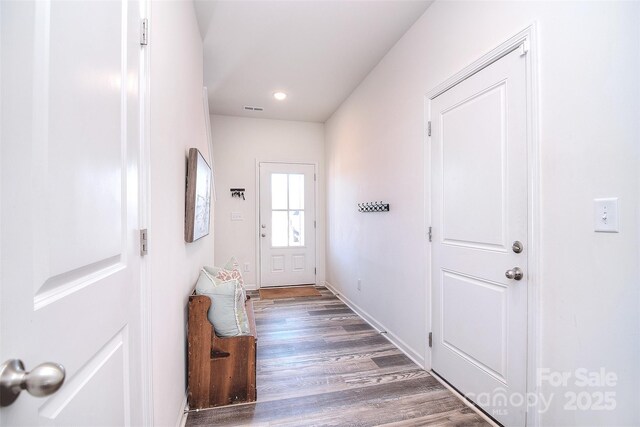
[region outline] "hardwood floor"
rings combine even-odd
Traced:
[[[258,334],[257,379],[257,403],[234,405],[189,413],[186,423],[187,427],[256,425],[261,426],[409,426],[429,425],[452,426],[483,426],[490,425],[458,399],[427,372],[421,369],[331,293],[323,288],[321,297],[307,297],[273,300],[258,300],[257,292],[253,294]]]

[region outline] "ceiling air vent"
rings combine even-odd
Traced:
[[[264,108],[263,107],[251,106],[243,106],[244,110],[251,111],[257,111],[259,112],[264,110]]]

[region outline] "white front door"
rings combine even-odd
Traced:
[[[140,3],[133,1],[3,1],[0,7],[2,50],[1,255],[1,335],[0,363],[12,359],[22,359],[27,372],[44,362],[63,364],[67,376],[60,390],[46,397],[34,397],[24,390],[11,405],[0,408],[2,426],[34,425],[123,426],[141,424],[140,301],[140,255],[138,227],[140,124]]]
[[[432,210],[433,240],[432,246],[433,332],[432,369],[504,425],[525,425],[526,401],[522,403],[526,390],[527,298],[527,166],[525,58],[516,50],[463,81],[431,101]],[[520,280],[505,277],[507,271],[514,272],[516,266],[524,273]],[[523,250],[514,249],[513,244],[517,241],[521,243]]]
[[[261,286],[281,286],[305,284],[315,284],[315,166],[310,164],[260,163],[260,225],[259,229],[260,237]]]

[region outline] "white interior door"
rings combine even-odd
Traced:
[[[431,101],[432,205],[433,237],[432,251],[433,331],[432,369],[504,425],[525,425],[526,403],[518,405],[526,390],[527,285],[527,170],[525,58],[516,50],[448,90]],[[506,278],[506,271],[514,271],[515,266],[522,270],[524,276],[519,280]],[[519,252],[512,247],[515,240],[521,242],[523,250]]]
[[[315,166],[308,164],[260,163],[260,248],[261,286],[281,286],[305,284],[315,284]]]
[[[0,408],[2,425],[98,425],[121,426],[141,424],[140,303],[140,258],[138,224],[140,125],[139,72],[141,49],[139,43],[140,3],[133,1],[3,1],[1,5],[2,75],[1,229],[2,233],[0,362],[21,358],[27,371],[46,361],[63,365],[67,376],[60,390],[46,397],[34,397],[23,391],[11,405]]]

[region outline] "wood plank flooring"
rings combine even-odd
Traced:
[[[255,425],[260,426],[412,426],[428,425],[447,426],[489,426],[484,420],[465,405],[427,372],[421,369],[331,293],[322,287],[320,296],[259,301],[257,293],[253,294],[258,334],[257,378],[257,403],[234,405],[189,413],[186,427]]]

